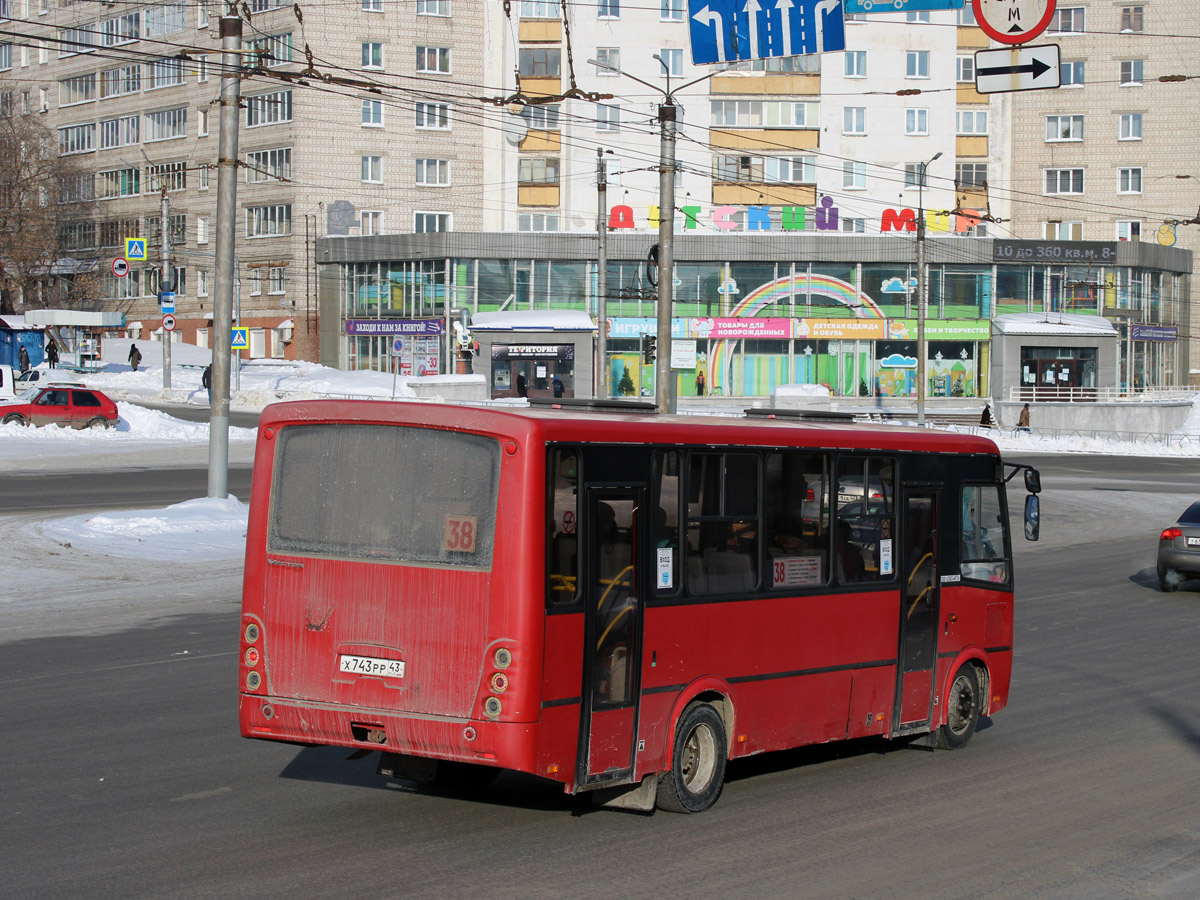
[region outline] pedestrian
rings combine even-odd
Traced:
[[[1025,403],[1019,415],[1017,431],[1031,432],[1030,423],[1030,411],[1029,404]]]
[[[132,371],[136,372],[140,363],[142,356],[135,343],[131,343],[130,351],[128,356],[128,360],[131,366]]]
[[[990,404],[985,403],[980,420],[981,427],[989,428],[993,427],[993,421],[990,409]]]
[[[526,377],[523,373],[518,373],[516,381],[517,396],[523,398],[528,396],[527,382]]]
[[[699,370],[695,379],[696,395],[699,396],[704,396],[706,384],[704,370]]]
[[[48,367],[52,369],[57,368],[59,360],[59,351],[55,339],[51,337],[46,347],[46,357],[48,361]]]
[[[29,371],[30,367],[30,359],[26,349],[23,345],[19,347],[18,357],[18,361],[20,372],[25,373]]]
[[[558,374],[555,374],[552,381],[553,394],[554,398],[561,398],[564,396],[565,386],[561,378]]]
[[[211,406],[211,396],[212,392],[211,383],[212,377],[211,368],[211,364],[208,364],[203,371],[201,381],[202,385],[207,391],[209,405]]]

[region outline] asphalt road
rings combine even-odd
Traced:
[[[27,474],[0,474],[0,514],[20,512],[80,512],[98,509],[133,509],[156,508],[206,495],[208,482],[207,468],[139,468],[86,471]],[[251,467],[231,465],[227,471],[228,492],[248,500],[252,471]]]
[[[992,898],[1074,900],[1200,897],[1200,659],[1200,592],[1158,593],[1153,584],[1154,522],[1171,517],[1200,492],[1200,466],[1187,462],[1043,457],[1043,542],[1017,545],[1018,603],[1014,684],[1009,704],[961,751],[936,753],[871,742],[766,755],[732,765],[723,797],[700,817],[600,811],[529,778],[507,775],[479,795],[437,793],[377,777],[374,756],[350,761],[348,750],[303,748],[242,740],[236,724],[237,595],[229,581],[221,582],[213,613],[150,622],[115,634],[10,641],[0,648],[0,883],[6,896],[25,898],[606,898]],[[155,588],[170,592],[169,574]]]

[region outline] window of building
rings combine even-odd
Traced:
[[[1137,32],[1139,33],[1143,31],[1143,12],[1144,8],[1141,6],[1126,6],[1121,8],[1120,25],[1120,31],[1125,32]]]
[[[420,73],[451,74],[450,53],[450,48],[439,47],[417,46],[416,51],[416,71]]]
[[[361,125],[369,127],[383,127],[383,105],[381,100],[369,99],[363,99],[361,102]]]
[[[158,37],[183,31],[187,28],[186,6],[182,3],[147,7],[144,12],[145,36],[150,37]]]
[[[97,196],[101,199],[136,196],[140,193],[141,177],[140,169],[136,167],[128,167],[120,169],[104,171],[97,173]]]
[[[860,190],[866,188],[866,166],[865,162],[852,161],[845,161],[843,164],[843,188],[853,190]]]
[[[1119,118],[1119,140],[1142,140],[1143,113],[1130,113],[1128,114],[1121,114]]]
[[[415,125],[416,129],[437,130],[451,130],[451,108],[449,103],[416,102],[415,107]],[[380,124],[382,124],[382,113],[380,109]],[[364,117],[366,114],[366,110],[364,105]]]
[[[246,177],[247,183],[261,183],[287,179],[291,177],[292,149],[287,147],[246,152]]]
[[[280,266],[272,266],[268,268],[268,293],[273,294],[284,294],[286,290],[286,267]]]
[[[249,51],[246,56],[248,66],[278,67],[291,62],[293,58],[293,47],[292,34],[288,32],[259,38],[248,42]],[[205,75],[203,80],[207,80],[207,71]]]
[[[1054,13],[1047,29],[1047,33],[1081,33],[1085,31],[1085,7],[1059,7]]]
[[[444,212],[414,212],[414,233],[430,233],[451,231],[452,217],[450,213]]]
[[[557,232],[559,228],[559,213],[519,213],[518,218],[518,230],[522,232]]]
[[[77,54],[94,52],[97,41],[97,33],[90,27],[59,29],[59,58],[69,57]]]
[[[416,5],[416,14],[426,16],[450,17],[451,13],[450,0],[417,0]]]
[[[292,209],[291,204],[277,204],[273,205],[250,207],[246,207],[246,235],[249,238],[291,235],[291,217]]]
[[[205,269],[200,269],[196,271],[197,293],[197,297],[205,297],[209,296],[209,271]]]
[[[100,85],[100,95],[101,99],[135,93],[141,90],[141,68],[139,64],[129,65],[102,71],[99,73]]]
[[[957,110],[956,115],[956,134],[963,135],[986,135],[988,130],[988,115],[986,110]]]
[[[1082,194],[1084,190],[1084,170],[1080,168],[1069,168],[1065,169],[1049,169],[1045,170],[1044,194],[1048,195],[1067,194]]]
[[[906,13],[906,22],[911,23],[919,23],[930,24],[930,15],[929,11],[912,11]]]
[[[379,42],[361,42],[362,66],[363,69],[384,69],[383,56],[383,44]]]
[[[560,8],[558,0],[520,0],[520,18],[557,19]]]
[[[603,77],[618,77],[620,73],[620,48],[601,47],[596,49],[596,75]]]
[[[422,186],[449,186],[451,182],[451,165],[449,160],[441,159],[416,159],[415,167],[416,184]]]
[[[620,15],[620,0],[598,0],[597,5],[597,14],[599,18],[618,18]]]
[[[1141,167],[1123,167],[1118,169],[1118,192],[1140,194],[1142,191],[1142,179],[1143,171]]]
[[[95,151],[95,123],[82,124],[62,127],[58,128],[59,142],[59,155],[68,155]]]
[[[1049,240],[1072,240],[1077,241],[1082,240],[1082,222],[1068,222],[1057,221],[1043,223],[1043,238]]]
[[[519,160],[519,170],[518,181],[526,184],[530,183],[541,184],[550,183],[557,184],[559,180],[559,160],[555,158],[536,158],[524,157]]]
[[[1084,117],[1080,115],[1053,115],[1045,117],[1045,142],[1071,141],[1082,141],[1084,137]]]
[[[146,73],[145,90],[151,90],[184,84],[184,77],[183,60],[176,58],[166,59],[153,60],[146,63]]]
[[[1116,223],[1116,239],[1120,241],[1139,241],[1141,237],[1141,222],[1136,220],[1118,220]]]
[[[135,12],[101,21],[99,25],[101,45],[109,47],[122,45],[139,40],[141,19],[140,12]]]
[[[683,49],[663,48],[658,52],[661,61],[660,70],[660,76],[682,77],[684,69]]]
[[[249,293],[252,295],[261,295],[262,291],[262,277],[261,268],[255,267],[250,269],[250,288]]]
[[[975,61],[973,56],[958,56],[956,59],[956,83],[974,83],[976,71],[975,68]]]
[[[1129,85],[1140,85],[1143,83],[1144,61],[1140,59],[1133,60],[1121,60],[1119,67],[1120,71],[1119,82],[1122,86]]]
[[[906,78],[929,78],[929,51],[907,51],[906,56]]]
[[[94,102],[96,98],[96,73],[87,74],[59,81],[59,106],[63,107],[86,102]],[[0,49],[6,46],[11,50],[11,45],[1,45]],[[0,62],[4,56],[0,51]]]
[[[928,111],[925,109],[905,109],[905,135],[924,135],[928,134]]]
[[[1061,85],[1064,86],[1084,85],[1085,81],[1086,64],[1084,60],[1075,60],[1071,61],[1065,61],[1060,65]]]
[[[151,164],[146,166],[146,193],[151,194],[160,192],[164,187],[168,191],[177,191],[186,190],[187,180],[186,162],[180,161],[167,163]]]
[[[596,130],[604,132],[620,132],[620,104],[605,104],[601,103],[596,105]]]
[[[866,229],[866,218],[858,217],[840,216],[841,231],[845,233],[865,233]]]
[[[820,54],[805,55],[784,57],[772,57],[765,59],[754,59],[731,64],[729,68],[735,71],[761,71],[777,73],[796,73],[819,74],[821,70],[820,65]]]
[[[686,6],[685,0],[660,0],[660,18],[665,21],[684,21]]]
[[[741,128],[775,128],[818,127],[820,119],[820,103],[813,101],[763,101],[741,100],[712,100],[710,104],[712,125]]]
[[[849,135],[857,135],[866,134],[865,117],[866,109],[862,107],[845,107],[843,111],[843,133]]]
[[[957,10],[956,20],[956,24],[960,26],[977,26],[977,22],[972,3],[967,2],[963,7]]]
[[[206,108],[201,108],[197,110],[198,136],[207,136],[209,132],[209,110]]]
[[[559,104],[549,104],[525,105],[521,111],[521,115],[525,120],[528,129],[533,130],[556,131],[560,130],[560,114],[561,108]]]
[[[361,181],[368,183],[383,183],[383,159],[381,155],[361,155]]]
[[[197,28],[206,28],[209,24],[209,17],[208,0],[198,0],[197,5]]]
[[[61,177],[59,184],[59,192],[58,203],[65,204],[88,202],[96,199],[96,175],[92,172]]]
[[[987,184],[988,176],[988,167],[986,163],[956,163],[956,185],[961,188],[970,187],[983,187]]]
[[[383,0],[362,0],[361,6],[362,10],[367,12],[384,13]]]
[[[844,76],[850,78],[863,78],[867,77],[867,59],[865,50],[847,50],[844,55]]]
[[[518,72],[523,77],[559,77],[561,68],[561,50],[556,48],[520,48],[518,56]]]
[[[199,245],[207,244],[209,241],[209,217],[205,216],[201,216],[196,218],[196,243]]]
[[[246,127],[255,127],[288,122],[292,121],[292,92],[287,90],[247,97],[245,101],[246,105]]]

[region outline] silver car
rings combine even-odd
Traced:
[[[1191,577],[1200,577],[1200,500],[1188,507],[1175,524],[1163,530],[1160,536],[1157,563],[1157,572],[1160,589],[1166,592],[1177,590],[1181,582]]]

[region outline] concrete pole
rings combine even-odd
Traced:
[[[918,307],[917,330],[917,424],[922,428],[925,424],[926,371],[926,352],[925,322],[928,298],[927,291],[925,248],[926,220],[923,205],[923,191],[925,184],[928,165],[940,158],[942,154],[939,150],[928,162],[922,164],[919,173],[919,197],[917,223],[917,299]]]
[[[607,181],[602,149],[597,147],[597,188],[598,196],[596,225],[598,240],[597,317],[597,342],[598,374],[595,395],[603,399],[611,397],[609,387],[609,369],[607,357],[607,248],[606,244],[607,232]]]
[[[164,175],[159,177],[163,180],[161,203],[160,226],[161,235],[160,272],[160,312],[163,295],[174,291],[169,229],[169,204],[167,187]],[[172,333],[164,328],[162,332],[163,338],[163,390],[170,390],[172,386],[171,371],[172,360],[171,355],[172,351],[171,342]]]
[[[228,14],[220,19],[220,33],[222,41],[222,74],[220,88],[220,118],[216,231],[215,294],[212,353],[212,398],[210,421],[208,496],[224,498],[228,492],[229,401],[232,315],[234,280],[237,170],[242,22],[238,16]]]
[[[675,148],[676,108],[668,95],[667,101],[659,106],[659,119],[661,127],[659,217],[659,252],[657,332],[655,376],[657,409],[659,413],[674,414],[678,408],[675,383],[670,365],[673,300],[673,249],[675,186]]]

